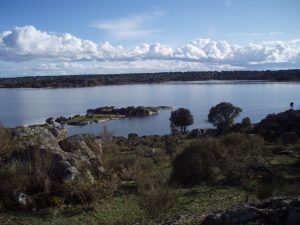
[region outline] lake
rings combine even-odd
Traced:
[[[133,105],[154,106],[165,105],[189,108],[194,116],[194,124],[188,129],[211,127],[206,121],[208,112],[211,107],[223,101],[230,102],[237,106],[241,107],[243,111],[237,121],[247,116],[251,118],[252,122],[256,122],[264,118],[267,114],[279,112],[289,109],[289,103],[293,101],[296,109],[300,104],[300,83],[290,82],[237,81],[199,81],[195,82],[173,82],[154,84],[117,85],[81,88],[35,89],[28,88],[12,89],[0,89],[0,122],[6,126],[11,127],[19,125],[42,123],[49,117],[69,116],[77,114],[84,114],[86,109],[104,106],[112,106],[121,107]],[[126,135],[129,133],[137,133],[141,135],[166,134],[170,132],[169,124],[170,110],[163,111],[158,115],[141,118],[129,118],[98,123],[91,124],[83,127],[67,126],[69,130],[69,135],[81,133],[90,133],[99,134],[104,125],[115,135]]]

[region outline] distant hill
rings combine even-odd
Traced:
[[[171,81],[194,81],[217,80],[257,80],[280,81],[300,81],[300,70],[296,69],[295,70],[259,71],[225,71],[219,72],[215,71],[189,72],[173,72],[151,73],[114,74],[114,75],[107,74],[97,75],[77,75],[45,76],[34,76],[10,78],[0,78],[0,88],[44,88],[48,87],[52,88],[67,87],[88,87],[106,85],[132,84],[143,83],[157,83]]]

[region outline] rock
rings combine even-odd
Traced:
[[[67,133],[67,129],[65,128],[53,127],[49,129],[54,136],[55,136],[58,141],[60,141],[66,138]]]
[[[77,135],[71,136],[59,142],[59,146],[64,150],[62,151],[69,152],[77,154],[75,155],[80,155],[81,157],[85,157],[88,159],[101,159],[102,153],[102,143],[101,139],[91,134],[80,134],[82,135]]]
[[[33,206],[33,202],[30,196],[23,192],[17,192],[19,191],[15,192],[14,196],[16,204],[17,204],[18,208],[23,210],[31,208]]]
[[[293,145],[297,143],[298,136],[297,133],[293,132],[287,132],[283,133],[279,138],[279,140],[282,144],[286,145],[291,144]]]
[[[104,106],[106,107],[101,107],[94,109],[88,109],[87,111],[87,115],[98,114],[103,114],[120,115],[132,117],[138,117],[145,116],[154,115],[159,113],[161,108],[159,107],[149,107],[139,106],[137,107],[131,106],[124,108],[116,108],[113,106]]]
[[[49,117],[48,120],[47,118],[45,122],[51,125],[54,125],[54,118],[53,117]]]
[[[64,124],[68,119],[65,117],[61,116],[57,118],[56,117],[55,122],[62,124]]]
[[[67,154],[67,158],[71,158],[71,164],[74,165],[80,172],[80,168],[88,169],[88,170],[92,171],[97,174],[101,174],[103,170],[102,165],[102,143],[101,139],[91,134],[84,134],[78,135],[71,136],[59,142],[61,149]]]
[[[239,205],[233,207],[229,209],[222,213],[216,213],[208,215],[201,224],[205,225],[238,224],[250,223],[257,224],[267,224],[294,225],[299,224],[300,218],[300,197],[287,197],[285,198],[273,198],[260,202],[254,202],[246,203]]]
[[[67,161],[63,159],[56,159],[58,160],[54,160],[52,168],[52,177],[60,181],[61,182],[66,182],[72,180],[74,180],[76,176],[79,172],[78,171],[75,167],[71,166],[71,164]]]

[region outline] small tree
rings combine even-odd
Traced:
[[[193,116],[190,111],[189,109],[184,108],[180,108],[176,110],[171,112],[171,115],[170,120],[171,124],[175,126],[180,127],[181,132],[185,133],[186,131],[186,127],[193,124]]]
[[[220,133],[224,133],[229,130],[229,129],[234,123],[234,119],[239,115],[242,110],[241,108],[235,106],[230,103],[226,102],[221,102],[215,106],[210,109],[208,116],[208,122],[213,124],[213,125],[217,127],[217,128]]]

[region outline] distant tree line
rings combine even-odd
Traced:
[[[173,72],[151,73],[142,73],[120,74],[84,75],[38,76],[34,76],[10,78],[0,78],[0,88],[37,88],[50,87],[54,88],[63,87],[88,87],[104,85],[132,84],[145,83],[157,83],[171,81],[194,81],[217,80],[257,80],[280,81],[300,81],[300,70],[296,70],[258,71],[224,71],[220,72],[216,71],[186,72]]]

